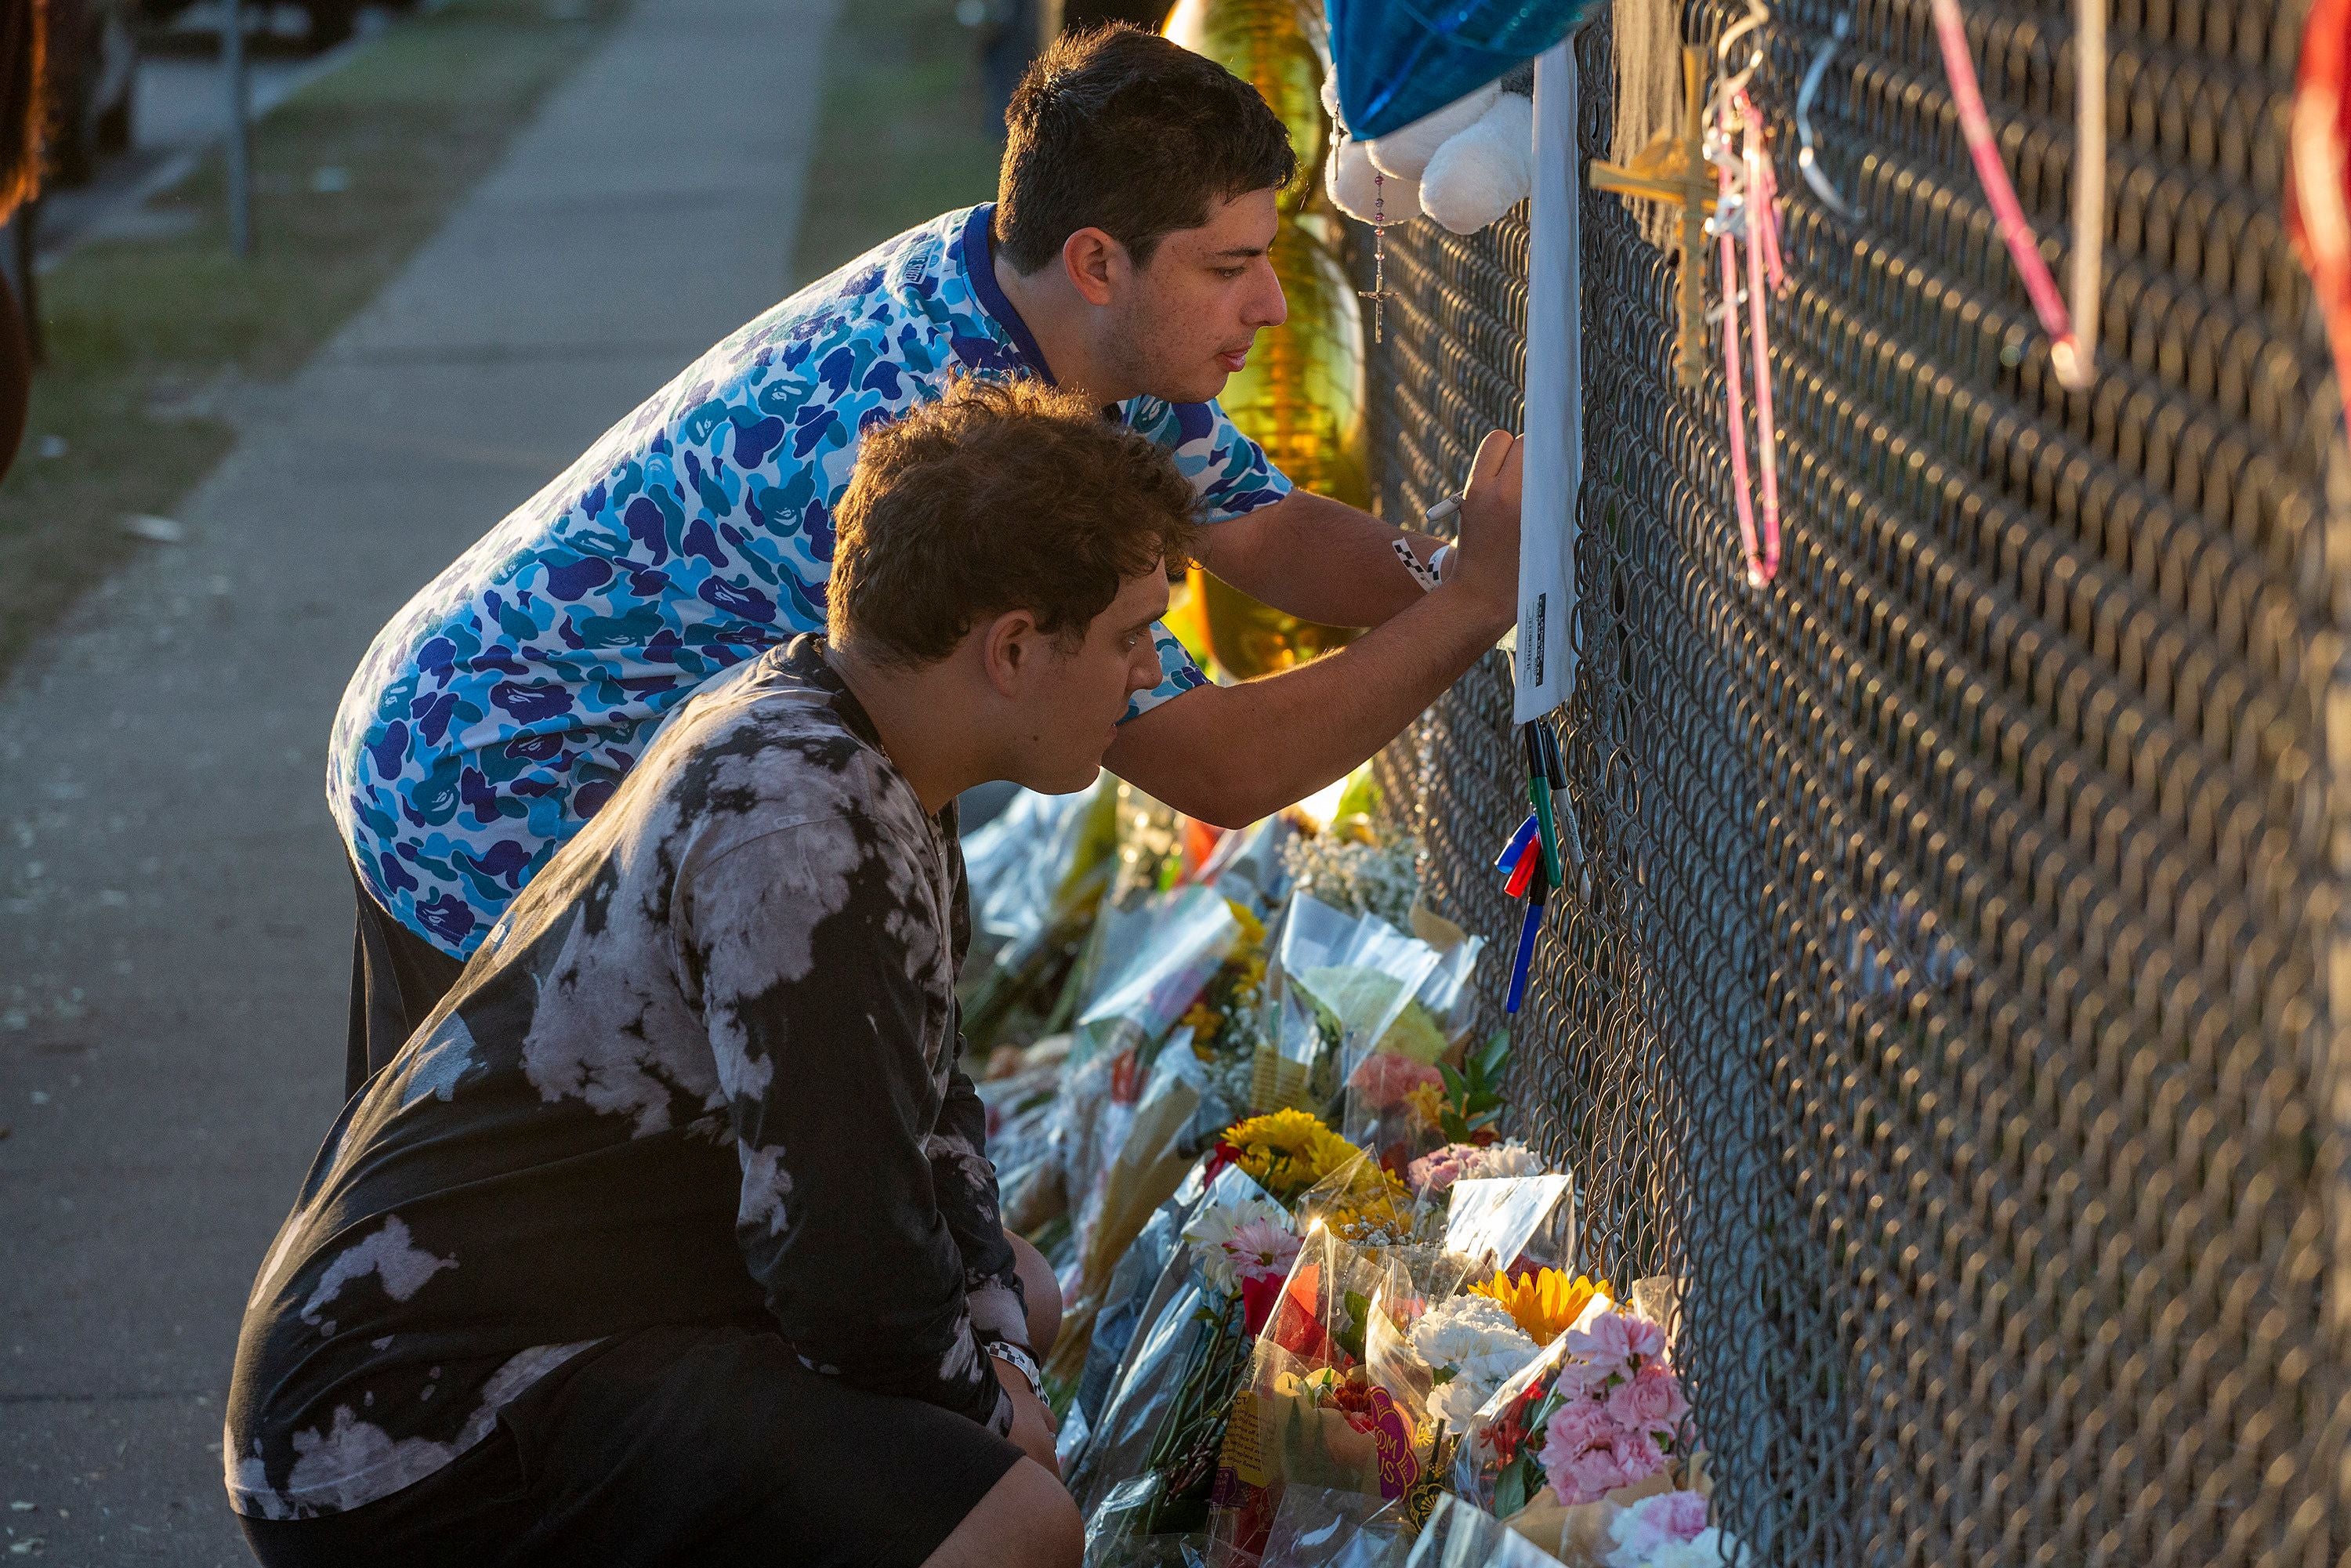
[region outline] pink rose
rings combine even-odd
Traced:
[[[1630,1314],[1623,1314],[1629,1351],[1632,1355],[1646,1358],[1661,1356],[1665,1350],[1665,1340],[1662,1327],[1649,1319]]]
[[[1675,1375],[1663,1365],[1652,1363],[1614,1389],[1607,1398],[1607,1414],[1619,1425],[1662,1437],[1671,1435],[1688,1408]]]
[[[1436,1069],[1393,1051],[1376,1051],[1365,1058],[1350,1078],[1349,1084],[1372,1108],[1385,1111],[1402,1104],[1412,1092],[1425,1084],[1441,1085],[1442,1078]]]

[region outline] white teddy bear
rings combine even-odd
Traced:
[[[1490,225],[1530,194],[1533,177],[1533,131],[1531,99],[1491,84],[1369,143],[1356,141],[1345,131],[1333,77],[1325,77],[1322,99],[1341,135],[1326,171],[1327,192],[1341,210],[1363,222],[1405,223],[1425,212],[1454,233],[1467,235]]]

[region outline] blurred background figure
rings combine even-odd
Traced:
[[[5,222],[36,194],[39,184],[43,98],[44,10],[42,0],[0,0],[0,222]],[[0,476],[6,472],[21,443],[27,413],[33,350],[26,321],[7,271],[0,269]]]

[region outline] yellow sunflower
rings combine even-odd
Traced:
[[[1546,1267],[1536,1273],[1521,1273],[1514,1281],[1499,1268],[1491,1281],[1471,1284],[1469,1292],[1490,1298],[1505,1308],[1538,1345],[1547,1345],[1573,1323],[1596,1296],[1614,1300],[1613,1288],[1607,1281],[1581,1276],[1572,1277]]]
[[[1291,1201],[1332,1173],[1362,1157],[1362,1151],[1337,1134],[1311,1113],[1293,1108],[1246,1119],[1228,1129],[1222,1141],[1234,1151],[1235,1163],[1282,1202]]]

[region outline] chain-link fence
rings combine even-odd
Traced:
[[[1520,1127],[1578,1172],[1589,1268],[1683,1281],[1680,1340],[1726,1521],[1765,1563],[2324,1564],[2342,1560],[2343,1354],[2326,1309],[2341,1178],[2328,1082],[2344,831],[2327,775],[2351,539],[2329,481],[2341,418],[2304,278],[2279,231],[2284,130],[2302,7],[2254,0],[2116,0],[2113,17],[2105,320],[2095,387],[2061,390],[1963,150],[1925,0],[1861,0],[1813,115],[1825,169],[1863,215],[1847,223],[1783,180],[1788,291],[1771,302],[1787,547],[1776,582],[1750,589],[1734,517],[1719,366],[1696,392],[1674,383],[1675,258],[1650,246],[1615,197],[1583,197],[1585,475],[1577,558],[1579,680],[1562,714],[1574,833],[1517,1031]],[[1390,235],[1374,384],[1382,507],[1405,520],[1456,485],[1483,429],[1519,423],[1528,234],[1523,213],[1469,240],[1420,224]],[[1494,654],[1383,760],[1392,807],[1424,835],[1436,902],[1472,927],[1507,938],[1517,919],[1486,867],[1526,804],[1505,659]],[[2067,8],[1969,1],[1969,33],[2021,197],[2043,236],[2067,232],[2073,72]],[[1755,93],[1790,171],[1788,109],[1843,0],[1792,0],[1776,8]],[[1583,152],[1610,156],[1612,59],[1605,21],[1580,39]],[[1699,3],[1690,36],[1711,38],[1730,12]]]

